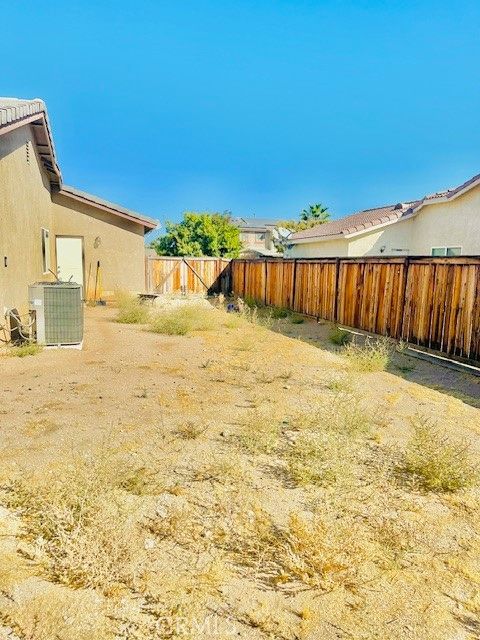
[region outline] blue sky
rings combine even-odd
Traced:
[[[322,201],[337,217],[367,207],[414,198],[456,184],[480,172],[480,63],[480,1],[298,0],[208,0],[158,1],[90,0],[40,3],[27,0],[8,4],[8,29],[2,29],[3,64],[0,73],[0,94],[26,98],[41,97],[47,102],[65,182],[162,220],[178,220],[184,210],[231,210],[234,214],[293,218],[306,204]]]

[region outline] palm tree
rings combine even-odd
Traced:
[[[316,203],[318,204],[309,205],[308,209],[304,209],[300,214],[300,219],[305,222],[320,224],[327,222],[330,218],[330,213],[328,212],[328,208],[320,203]]]

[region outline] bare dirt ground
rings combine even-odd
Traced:
[[[386,639],[464,640],[480,637],[480,530],[479,491],[475,486],[453,493],[429,492],[405,479],[396,467],[412,433],[412,418],[433,419],[451,438],[463,440],[480,460],[480,379],[396,354],[387,371],[357,374],[327,341],[329,327],[310,321],[295,326],[287,319],[276,322],[273,330],[248,324],[181,336],[157,335],[140,326],[116,324],[114,309],[88,309],[84,350],[50,350],[25,358],[1,358],[0,453],[2,492],[0,511],[0,639],[45,640],[180,638],[277,638],[283,640]],[[316,483],[290,471],[290,448],[303,433],[303,421],[318,411],[329,421],[354,410],[367,417],[366,433],[351,441],[335,440],[336,469],[328,469],[328,481]],[[69,505],[68,515],[102,496],[104,488],[88,475],[92,471],[113,489],[84,517],[88,540],[75,519],[64,527],[66,541],[50,543],[48,536]],[[70,496],[49,493],[52,486],[69,487],[85,476],[92,485],[73,509]],[[49,515],[39,519],[33,508],[40,493]],[[94,536],[106,526],[105,540]],[[74,538],[79,546],[64,550]]]

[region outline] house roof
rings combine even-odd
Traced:
[[[153,219],[115,204],[63,184],[62,176],[57,162],[55,149],[46,107],[44,101],[38,98],[31,100],[25,100],[14,98],[0,98],[0,135],[27,124],[32,126],[35,143],[42,163],[50,178],[53,192],[81,201],[118,216],[129,219],[142,225],[146,231],[156,228],[158,223]]]
[[[232,221],[236,226],[242,229],[265,229],[269,227],[273,227],[277,225],[277,220],[265,218],[249,217],[244,217],[242,216],[233,218]]]
[[[156,228],[158,224],[156,220],[140,214],[119,205],[100,198],[67,185],[62,185],[61,189],[57,190],[59,194],[85,203],[90,205],[115,214],[135,222],[139,222],[151,229]]]
[[[289,238],[289,242],[294,243],[298,241],[303,242],[310,239],[318,241],[346,237],[352,234],[370,230],[390,223],[394,223],[416,214],[424,206],[450,200],[461,195],[470,189],[480,184],[480,173],[456,187],[431,194],[417,200],[378,207],[357,212],[346,217],[303,230],[293,234]]]

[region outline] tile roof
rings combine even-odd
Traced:
[[[45,103],[40,99],[24,100],[13,98],[0,97],[0,126],[12,123],[35,114],[38,114],[46,111]]]
[[[374,208],[358,212],[337,220],[332,221],[294,233],[290,236],[289,241],[311,238],[325,238],[331,236],[337,236],[346,235],[370,228],[392,221],[397,221],[407,213],[415,203],[408,202]]]
[[[38,98],[27,100],[15,98],[0,97],[0,133],[21,126],[25,123],[31,123],[34,130],[34,137],[42,163],[49,174],[53,191],[88,203],[120,216],[143,224],[145,229],[153,229],[157,227],[157,222],[151,218],[142,215],[115,204],[63,184],[60,170],[57,163],[53,139],[45,102]]]
[[[451,200],[465,191],[480,184],[480,173],[456,187],[436,192],[417,200],[364,210],[336,220],[292,234],[288,241],[294,243],[298,240],[317,239],[326,239],[336,237],[344,237],[348,235],[377,227],[389,222],[396,222],[408,216],[414,215],[424,206],[440,201]]]

